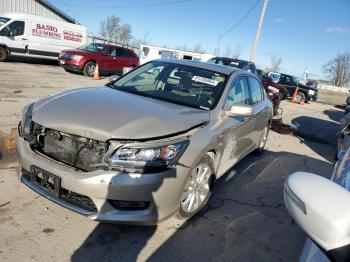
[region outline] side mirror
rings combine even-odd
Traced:
[[[118,75],[111,75],[109,78],[109,82],[113,82],[119,79],[121,77]]]
[[[116,75],[111,75],[109,78],[109,80],[105,86],[109,87],[113,85],[114,82],[120,78],[120,76]]]
[[[338,153],[337,158],[338,156],[338,161],[342,161],[345,156],[347,152],[347,150],[340,150]]]
[[[226,112],[227,116],[238,116],[251,117],[253,114],[253,110],[252,106],[248,105],[240,104],[236,104],[232,106],[230,110]]]
[[[285,183],[284,190],[284,202],[289,213],[296,222],[305,232],[322,250],[331,261],[349,261],[350,257],[350,209],[348,208],[350,201],[350,192],[337,184],[325,178],[314,174],[303,172],[296,172],[288,177]]]

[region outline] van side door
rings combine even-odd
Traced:
[[[4,38],[4,42],[8,47],[10,52],[13,53],[27,53],[28,49],[28,28],[26,28],[26,22],[23,20],[15,20],[9,24],[0,31],[0,37],[1,35],[3,40]]]

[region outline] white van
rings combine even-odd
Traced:
[[[140,46],[140,64],[143,64],[149,61],[151,61],[157,59],[181,59],[199,61],[206,61],[215,56],[212,55],[194,52],[174,49],[168,48],[164,48],[150,45],[146,45],[142,44]]]
[[[16,13],[0,14],[0,62],[5,61],[8,56],[12,54],[53,59],[57,59],[61,50],[76,48],[86,44],[87,39],[86,28],[83,26],[33,15]]]

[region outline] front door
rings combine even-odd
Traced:
[[[222,146],[222,157],[219,168],[218,174],[221,175],[228,171],[231,167],[248,153],[251,151],[254,146],[253,136],[252,136],[254,128],[254,121],[252,117],[233,116],[224,118],[223,126],[225,130],[221,139],[220,143]],[[246,76],[240,76],[234,80],[232,85],[229,89],[224,107],[224,111],[229,111],[232,105],[239,104],[250,105],[251,103],[249,88]]]
[[[99,58],[98,65],[99,63],[99,68],[102,72],[109,73],[117,73],[116,66],[115,66],[117,58],[116,53],[116,47],[112,46],[107,46],[102,50],[102,54]]]
[[[12,22],[1,30],[0,33],[2,40],[8,47],[10,51],[10,52],[17,53],[27,53],[28,49],[28,36],[27,31],[29,30],[25,30],[26,22],[17,20]]]

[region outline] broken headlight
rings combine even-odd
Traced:
[[[34,103],[33,103],[29,105],[28,105],[24,108],[23,113],[21,124],[21,132],[22,136],[27,136],[31,134],[32,129],[33,125],[32,118],[33,106],[34,108]]]
[[[113,167],[124,167],[137,168],[141,169],[143,168],[162,167],[171,165],[176,164],[179,159],[186,149],[189,143],[189,140],[184,141],[172,144],[152,147],[148,146],[126,145],[119,148],[107,159],[108,164]]]

